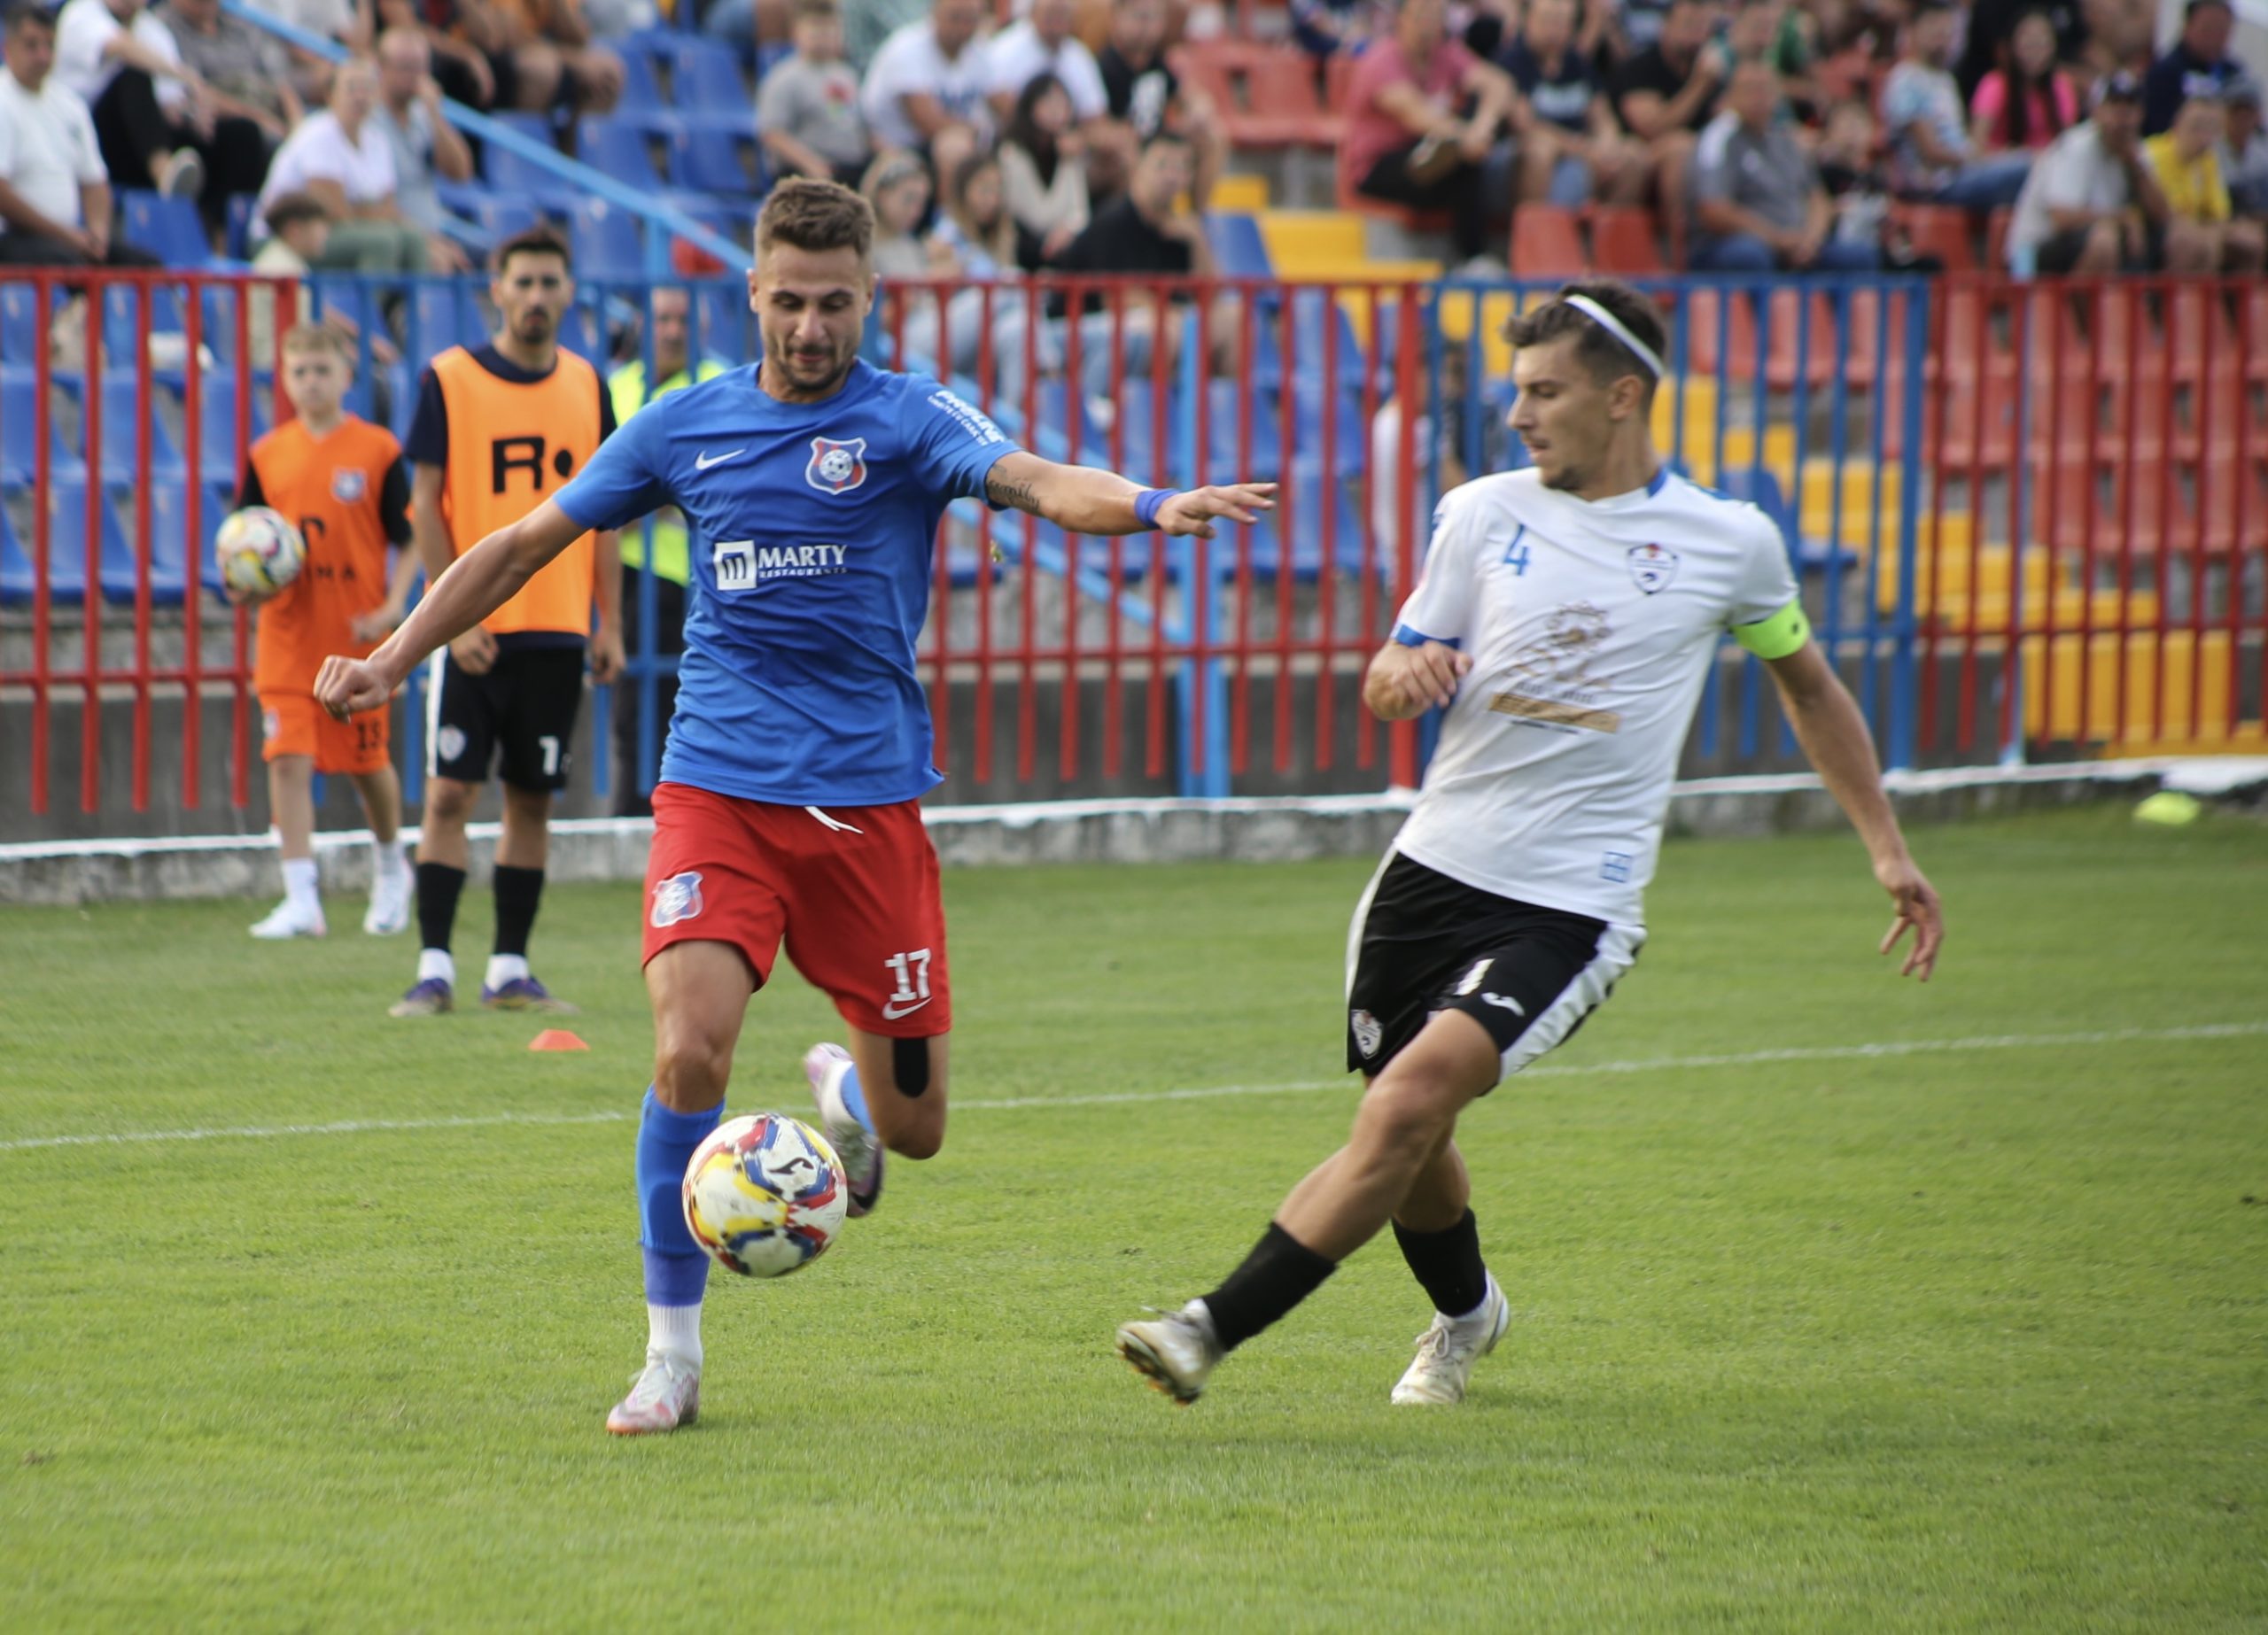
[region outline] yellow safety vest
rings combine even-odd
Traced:
[[[689,582],[689,540],[679,513],[672,508],[656,513],[649,522],[633,524],[620,531],[620,551],[625,565],[633,570],[643,567],[645,532],[649,526],[654,544],[654,573],[683,586]],[[645,387],[645,363],[642,358],[624,366],[610,376],[609,385],[617,425],[625,425],[649,401]],[[666,378],[652,395],[656,398],[698,382],[706,382],[727,372],[730,366],[712,359],[702,359],[692,374],[682,369]]]

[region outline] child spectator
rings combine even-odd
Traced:
[[[326,929],[313,852],[313,774],[341,774],[353,779],[373,833],[373,887],[363,928],[370,935],[393,935],[408,925],[410,874],[398,835],[401,792],[389,756],[389,715],[383,708],[340,723],[318,708],[311,689],[327,655],[363,655],[400,622],[417,570],[408,514],[409,479],[400,446],[390,432],[343,412],[342,402],[352,376],[351,349],[337,329],[300,324],[285,334],[279,380],[297,415],[252,446],[236,502],[238,508],[272,506],[300,527],[308,557],[296,579],[271,598],[231,597],[259,602],[254,683],[260,701],[272,819],[279,833],[286,900],[250,930],[263,941],[323,935]],[[399,554],[390,578],[385,557],[389,546]]]
[[[2008,42],[2005,63],[1984,74],[1971,98],[1972,140],[1979,152],[2043,150],[2080,117],[2078,88],[2056,61],[2057,37],[2053,21],[2045,10],[2032,10],[2020,17]]]
[[[843,25],[835,0],[798,0],[792,26],[793,54],[771,70],[761,83],[755,105],[758,136],[775,170],[857,186],[871,157],[871,146],[860,106],[858,79],[843,58]]]

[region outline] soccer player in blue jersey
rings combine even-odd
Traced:
[[[849,1028],[849,1046],[818,1044],[804,1058],[827,1132],[845,1161],[854,1214],[874,1206],[886,1151],[919,1160],[939,1151],[944,1130],[950,989],[936,861],[920,818],[917,798],[940,780],[914,646],[926,616],[934,541],[946,504],[964,495],[1034,513],[1076,534],[1212,534],[1216,518],[1247,522],[1272,505],[1273,484],[1156,491],[1105,471],[1052,463],[1017,447],[983,415],[929,377],[876,370],[858,356],[874,294],[872,213],[860,196],[829,182],[788,180],[773,192],[759,218],[750,288],[765,353],[760,363],[658,399],[630,420],[555,496],[459,558],[395,634],[365,659],[328,658],[315,692],[335,716],[379,707],[422,658],[483,617],[574,539],[674,504],[707,546],[695,554],[678,701],[656,790],[644,934],[645,973],[656,1024],[656,1072],[644,1103],[634,1158],[650,1330],[646,1365],[606,1422],[618,1435],[670,1431],[696,1417],[702,1363],[699,1316],[709,1263],[682,1221],[679,1186],[692,1150],[718,1125],[748,998],[768,980],[783,935],[801,972],[832,997]]]

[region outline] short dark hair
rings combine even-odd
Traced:
[[[1596,382],[1603,386],[1625,375],[1635,373],[1643,379],[1650,392],[1657,382],[1651,368],[1593,316],[1568,302],[1568,297],[1583,296],[1604,308],[1658,357],[1665,353],[1667,334],[1658,312],[1648,298],[1619,281],[1594,278],[1565,284],[1556,298],[1509,321],[1505,333],[1515,348],[1526,348],[1571,337],[1576,341],[1576,356],[1589,368]]]
[[[573,268],[572,256],[568,242],[556,228],[547,222],[539,222],[508,237],[496,246],[491,257],[490,265],[493,275],[502,277],[514,256],[524,254],[549,255],[558,257],[571,275]]]
[[[781,181],[773,190],[757,217],[755,243],[758,253],[777,242],[812,252],[851,248],[863,261],[871,252],[875,224],[873,208],[860,193],[832,181],[796,176]]]
[[[58,27],[57,8],[43,0],[16,0],[15,4],[9,5],[4,12],[4,32],[12,35],[23,27],[37,26],[52,31]]]
[[[2226,12],[2233,12],[2232,0],[2188,0],[2184,13],[2184,24],[2200,12],[2208,9],[2218,9]]]
[[[841,20],[841,10],[835,0],[796,0],[792,9],[791,20]]]
[[[330,221],[333,213],[320,198],[307,191],[291,190],[279,195],[271,201],[264,213],[264,219],[271,232],[280,234],[286,229],[301,222],[314,220]]]

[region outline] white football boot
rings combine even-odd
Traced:
[[[1213,1368],[1224,1354],[1216,1342],[1210,1319],[1200,1301],[1192,1300],[1180,1311],[1159,1312],[1153,1319],[1122,1323],[1115,1332],[1117,1354],[1149,1381],[1153,1388],[1172,1398],[1178,1406],[1188,1406],[1202,1393]]]
[[[409,919],[413,876],[405,870],[390,876],[383,874],[374,876],[368,910],[361,925],[364,934],[376,936],[395,935],[406,929]]]
[[[812,1045],[802,1060],[821,1119],[824,1133],[844,1166],[848,1187],[847,1215],[862,1217],[872,1211],[882,1189],[884,1163],[883,1150],[877,1137],[858,1122],[843,1104],[841,1092],[842,1081],[855,1065],[844,1047],[828,1042]]]
[[[605,1427],[610,1433],[625,1436],[664,1433],[695,1423],[698,1417],[700,1368],[678,1354],[649,1350],[645,1368],[633,1378],[629,1394],[610,1412]]]
[[[298,937],[324,937],[327,933],[326,923],[319,903],[306,908],[288,898],[261,920],[249,927],[249,934],[254,938],[263,940],[286,940]]]
[[[1417,1339],[1417,1356],[1392,1392],[1393,1405],[1450,1406],[1462,1401],[1475,1361],[1493,1350],[1509,1328],[1510,1306],[1492,1275],[1481,1309],[1466,1321],[1453,1321],[1437,1313],[1427,1330]]]

